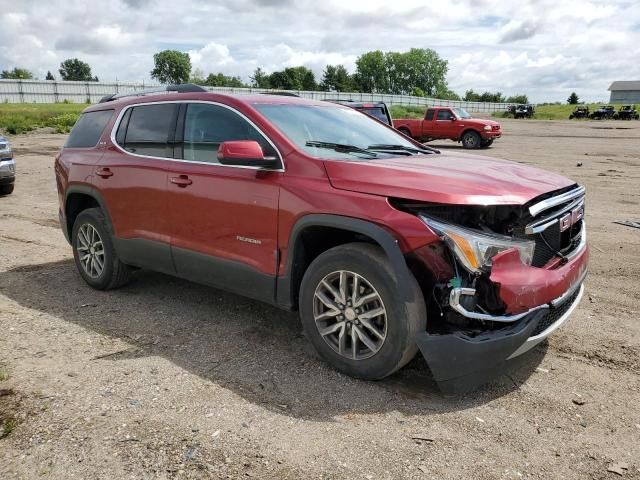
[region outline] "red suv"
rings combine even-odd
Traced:
[[[155,270],[251,297],[288,310],[298,310],[308,339],[325,360],[343,373],[365,379],[382,379],[404,366],[420,349],[441,388],[456,391],[475,387],[507,359],[518,356],[546,338],[566,320],[581,298],[588,257],[584,224],[584,188],[557,174],[501,160],[431,150],[362,113],[338,104],[281,96],[216,94],[182,86],[183,91],[112,98],[85,109],[55,163],[61,227],[72,247],[78,272],[96,290],[122,286],[137,267]]]

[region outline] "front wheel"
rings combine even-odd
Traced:
[[[464,148],[469,149],[473,149],[481,147],[481,137],[477,132],[473,131],[467,131],[462,137],[462,144]]]
[[[82,211],[77,217],[72,228],[72,248],[77,269],[87,284],[98,290],[104,290],[116,288],[128,282],[131,274],[131,269],[119,260],[113,245],[112,239],[107,227],[103,212],[98,208],[93,208]]]
[[[494,139],[488,139],[486,140],[482,140],[481,146],[484,148],[487,148],[493,144]]]
[[[407,306],[398,300],[393,270],[386,256],[380,248],[366,243],[352,243],[332,248],[317,257],[308,268],[304,275],[300,290],[299,307],[302,324],[307,337],[324,360],[342,373],[358,378],[373,380],[384,378],[402,367],[414,357],[417,351],[415,337],[417,333],[426,329],[426,309],[421,291],[414,277],[410,273],[409,284],[416,301]]]

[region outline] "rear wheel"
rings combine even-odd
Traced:
[[[10,184],[4,185],[0,185],[0,195],[8,195],[14,192],[14,184],[12,183]]]
[[[300,291],[300,315],[305,333],[321,357],[336,369],[350,376],[371,380],[384,378],[403,366],[414,357],[417,350],[415,335],[426,328],[426,312],[422,294],[414,277],[410,274],[409,284],[417,301],[407,308],[397,298],[393,271],[386,257],[380,248],[364,243],[353,243],[332,248],[316,258],[305,272]]]
[[[481,137],[477,132],[473,131],[468,131],[463,134],[462,139],[462,144],[464,148],[469,149],[473,149],[481,147]]]
[[[74,258],[78,271],[85,281],[92,287],[99,290],[104,290],[116,288],[127,283],[131,275],[131,269],[119,260],[115,251],[112,239],[107,227],[103,212],[98,208],[93,208],[82,211],[77,217],[72,230],[72,243]]]
[[[398,129],[398,131],[407,136],[411,137],[411,132],[407,129],[402,127]]]

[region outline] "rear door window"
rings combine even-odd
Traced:
[[[426,113],[426,115],[425,119],[430,121],[433,120],[434,116],[435,109],[428,109]]]
[[[102,110],[83,113],[78,120],[73,128],[65,145],[66,148],[88,148],[96,146],[102,134],[114,111],[115,110]]]
[[[117,136],[118,142],[125,150],[138,155],[169,158],[173,158],[173,141],[178,105],[174,104],[155,104],[132,107],[125,133],[118,129]]]

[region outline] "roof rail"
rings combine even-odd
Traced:
[[[299,97],[301,96],[297,94],[292,92],[284,91],[269,91],[267,92],[260,92],[261,94],[270,95],[290,96],[293,97]]]
[[[155,93],[168,92],[177,92],[181,93],[194,92],[208,92],[208,90],[201,86],[189,83],[184,84],[170,85],[163,87],[146,89],[142,90],[126,92],[104,96],[100,99],[99,103],[102,103],[115,100],[121,98],[135,96],[142,96]]]

